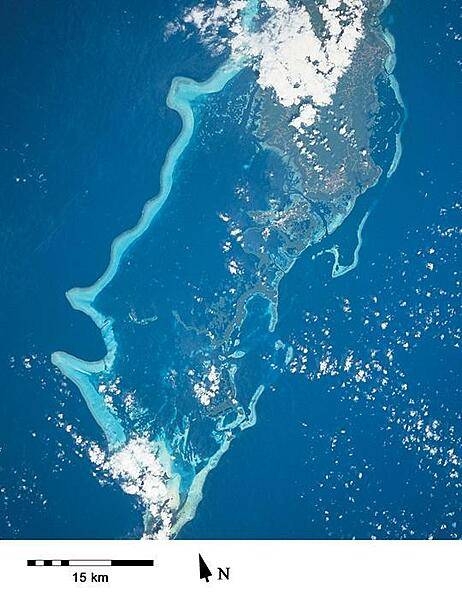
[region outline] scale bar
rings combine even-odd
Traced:
[[[43,560],[35,559],[29,559],[27,562],[27,566],[48,566],[81,567],[108,567],[131,566],[154,566],[154,560],[150,559],[121,559],[99,560],[51,560],[47,559]]]

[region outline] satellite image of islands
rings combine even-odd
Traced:
[[[0,539],[450,539],[462,537],[461,254],[461,12],[458,0],[101,0],[97,2],[8,0],[1,3],[0,304]]]

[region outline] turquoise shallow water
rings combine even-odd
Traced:
[[[194,116],[190,105],[196,98],[221,91],[228,81],[239,72],[239,68],[230,63],[218,69],[213,76],[204,83],[200,84],[191,79],[177,77],[173,81],[167,97],[167,106],[179,114],[182,121],[182,127],[178,136],[168,151],[160,172],[160,190],[158,195],[144,205],[142,215],[136,226],[117,237],[112,244],[109,265],[103,274],[91,287],[83,289],[75,288],[66,293],[72,307],[90,316],[102,332],[107,351],[105,359],[90,363],[56,351],[52,356],[51,360],[64,374],[73,379],[85,398],[92,413],[105,434],[109,445],[116,448],[125,442],[127,437],[118,421],[107,408],[101,397],[87,381],[86,376],[82,376],[82,372],[97,372],[111,369],[117,352],[117,345],[110,322],[105,315],[98,312],[94,307],[95,300],[103,289],[109,284],[118,271],[121,261],[128,250],[147,230],[167,200],[172,188],[176,165],[191,141],[194,129]]]
[[[188,388],[178,390],[180,399],[172,398],[171,416],[154,406],[154,423],[145,424],[141,432],[129,422],[126,432],[122,421],[107,402],[106,388],[111,386],[109,379],[120,381],[121,377],[118,373],[122,371],[125,383],[124,363],[135,360],[146,352],[146,346],[130,346],[130,342],[118,343],[113,323],[124,322],[124,313],[120,318],[114,310],[107,317],[97,306],[100,295],[122,270],[122,262],[135,243],[143,237],[171,195],[179,160],[192,141],[195,130],[194,104],[211,94],[218,94],[245,66],[229,58],[207,81],[199,82],[183,77],[174,77],[166,100],[167,106],[180,114],[182,124],[180,133],[168,150],[160,172],[160,190],[157,196],[146,203],[136,226],[117,237],[112,244],[109,264],[101,277],[90,287],[83,289],[75,288],[66,293],[72,307],[89,315],[101,331],[107,350],[106,357],[96,362],[87,362],[63,352],[54,352],[51,358],[53,364],[79,388],[91,413],[105,434],[110,452],[123,451],[124,445],[137,435],[149,436],[160,457],[162,467],[166,469],[172,485],[180,496],[174,507],[180,512],[171,530],[175,535],[187,521],[194,517],[197,505],[202,497],[202,485],[209,471],[213,469],[229,446],[234,428],[244,429],[256,423],[255,404],[266,386],[260,381],[249,400],[249,414],[239,407],[235,416],[224,415],[216,424],[214,420],[206,418],[187,402],[183,417],[178,404],[185,401],[180,397],[192,394]],[[199,346],[195,351],[203,361],[202,366],[217,369],[208,357],[217,350],[211,345],[204,351],[199,338]],[[226,367],[232,395],[238,395],[235,375],[237,368],[234,363]],[[134,308],[139,302],[135,302],[129,313],[129,319],[141,325],[159,320],[157,315],[139,321]],[[171,305],[172,313],[186,331],[197,327],[184,325],[176,310],[178,304]],[[190,421],[197,420],[197,415],[204,424],[197,432],[191,431]],[[191,376],[193,363],[187,365],[188,357],[181,355],[182,367]],[[170,366],[169,371],[160,373],[165,380],[176,376],[177,370]],[[253,7],[249,4],[249,12],[243,20],[248,28],[251,23]],[[156,403],[167,403],[160,390],[156,390]],[[144,382],[134,380],[131,370],[133,389],[138,391]],[[149,290],[144,292],[141,305],[155,293]],[[125,281],[121,285],[123,291],[137,285]],[[151,265],[148,264],[143,277],[149,278]],[[240,358],[248,354],[240,350],[233,353]],[[196,337],[202,338],[205,330],[197,330]],[[156,337],[166,335],[161,331],[155,333]],[[170,365],[175,365],[178,359],[173,358]],[[242,311],[250,311],[244,303]],[[169,347],[173,347],[173,340],[169,338]],[[144,398],[150,393],[143,389]],[[152,363],[151,369],[160,369]],[[128,391],[130,398],[136,393]],[[188,222],[188,217],[183,215],[183,220]],[[204,449],[212,443],[211,450]],[[198,441],[190,443],[198,435]]]
[[[240,344],[247,356],[240,363],[236,384],[250,402],[263,381],[266,389],[256,404],[257,424],[238,438],[205,483],[205,497],[194,520],[181,531],[183,537],[389,537],[459,536],[458,488],[450,466],[437,463],[460,441],[455,323],[451,316],[459,298],[453,270],[457,255],[457,240],[440,234],[455,225],[454,192],[459,184],[453,168],[456,140],[449,126],[454,109],[455,60],[446,59],[444,71],[433,52],[452,17],[447,12],[436,13],[433,37],[420,44],[404,36],[411,10],[398,2],[389,10],[389,26],[397,38],[399,79],[409,111],[401,165],[387,184],[373,189],[332,240],[340,249],[339,264],[352,264],[359,226],[367,208],[373,208],[364,226],[356,270],[331,280],[332,256],[328,254],[314,259],[306,252],[281,285],[278,327],[270,333],[268,305],[257,296]],[[115,61],[106,86],[78,89],[89,124],[95,106],[109,116],[93,139],[108,139],[93,167],[87,156],[93,138],[78,138],[83,115],[53,102],[44,89],[46,111],[41,119],[23,99],[25,111],[39,138],[57,115],[67,110],[74,127],[56,132],[47,145],[24,149],[24,140],[9,140],[18,162],[4,163],[5,170],[22,167],[30,189],[13,192],[24,202],[42,188],[43,221],[25,218],[9,209],[9,227],[18,237],[25,230],[23,252],[5,274],[10,299],[4,302],[5,378],[11,398],[26,397],[32,410],[21,416],[14,401],[3,403],[4,422],[26,431],[28,436],[4,434],[2,472],[7,490],[5,536],[116,537],[141,534],[140,513],[114,485],[104,488],[90,484],[92,466],[74,454],[73,443],[54,422],[60,412],[88,438],[106,443],[73,386],[63,397],[63,379],[48,363],[48,356],[59,347],[90,361],[95,371],[115,365],[124,372],[124,385],[150,396],[155,415],[149,427],[174,440],[174,413],[162,399],[175,396],[168,369],[182,370],[184,354],[192,357],[194,338],[184,333],[163,306],[176,302],[180,319],[191,294],[215,293],[216,254],[210,250],[224,235],[211,217],[215,203],[235,187],[235,174],[248,168],[254,150],[235,134],[216,136],[213,162],[199,143],[177,163],[178,179],[172,169],[193,131],[188,104],[179,104],[184,126],[165,105],[172,76],[185,72],[201,82],[219,65],[207,63],[171,65],[161,77],[147,58],[134,82],[145,87],[146,72],[156,73],[155,100],[146,91],[132,97],[144,99],[131,107],[133,121],[120,128],[126,111],[126,90],[118,91],[114,82],[125,79]],[[106,266],[111,239],[136,222],[143,202],[156,189],[160,165],[165,164],[159,194],[145,212],[141,225],[117,242],[106,274],[87,292],[72,292],[69,299],[102,326],[108,354],[105,364],[97,361],[106,351],[91,321],[67,308],[63,292],[80,282],[91,284]],[[139,56],[132,33],[152,44],[152,32],[142,26],[147,6],[125,18],[117,6],[107,9],[126,36],[111,41],[120,53],[127,46]],[[352,350],[359,371],[376,358],[389,372],[376,369],[364,385],[342,373],[316,377],[326,355],[343,362]],[[96,394],[92,412],[115,448],[128,434]],[[127,252],[128,262],[118,270],[119,260],[159,210],[172,185],[171,206],[165,205],[155,235],[142,238]],[[227,437],[216,439],[212,433],[193,441],[204,456],[211,456]],[[75,172],[60,176],[57,141],[60,137]],[[75,369],[89,365],[66,359],[59,366],[72,369],[91,404],[87,375],[75,374]],[[84,525],[75,520],[76,509],[91,494],[96,503]],[[126,315],[136,304],[136,320],[156,317],[154,338],[147,325],[141,332]],[[110,324],[103,324],[107,315],[125,317],[122,339],[114,338]],[[47,186],[33,170],[28,152],[38,161],[48,159]],[[421,443],[419,420],[434,429],[439,438]],[[33,456],[45,453],[58,476],[58,483]],[[288,346],[292,345],[297,373],[282,368]],[[440,142],[431,148],[423,144],[430,121]],[[436,83],[424,102],[418,90],[429,77]],[[304,345],[309,346],[309,374],[299,371]],[[35,42],[44,44],[46,25],[36,23]],[[427,269],[432,255],[419,256],[433,247],[439,260],[434,270]],[[185,97],[178,89],[186,80],[177,78],[172,104]],[[444,108],[437,119],[430,120],[435,104],[444,98]],[[144,134],[148,123],[155,121],[156,143]],[[411,331],[410,352],[395,343]],[[27,477],[26,493],[15,487],[19,472]],[[65,495],[69,480],[80,491],[75,499]],[[63,214],[58,197],[75,197]],[[56,77],[64,98],[68,98],[58,64]],[[89,49],[106,56],[108,41]],[[429,31],[429,15],[420,14],[421,27]],[[192,275],[201,283],[196,290],[185,284]],[[88,304],[110,282],[92,311]],[[192,482],[187,463],[181,469],[185,482]],[[23,360],[34,352],[37,356],[26,369]],[[150,372],[151,388],[143,388],[146,372]],[[218,90],[228,77],[212,79]],[[452,56],[451,40],[446,39],[448,57]],[[392,366],[386,353],[391,349],[395,357]],[[235,85],[247,85],[245,78],[236,78]],[[192,410],[183,398],[180,410]],[[418,58],[421,69],[410,68]],[[31,497],[33,509],[23,508]],[[147,425],[142,418],[134,428]],[[98,18],[108,19],[104,9]],[[212,352],[204,341],[204,353]],[[72,22],[71,8],[65,17]]]

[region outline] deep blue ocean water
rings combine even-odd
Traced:
[[[394,357],[386,386],[375,373],[368,389],[375,400],[354,399],[359,385],[342,376],[313,379],[297,373],[281,376],[259,401],[257,426],[242,433],[208,478],[196,518],[181,531],[182,538],[448,537],[461,535],[459,487],[421,441],[402,442],[419,417],[410,414],[409,399],[413,399],[424,419],[437,420],[444,433],[436,445],[445,453],[461,441],[459,351],[455,346],[456,314],[461,305],[457,283],[458,239],[440,232],[461,225],[455,205],[460,187],[458,95],[460,76],[454,32],[459,24],[456,3],[423,8],[421,3],[396,0],[385,17],[397,41],[397,75],[409,114],[402,138],[403,156],[398,170],[388,182],[362,199],[335,239],[349,261],[355,242],[355,232],[367,202],[377,202],[365,226],[358,268],[342,278],[330,278],[330,254],[314,260],[309,249],[281,284],[277,337],[295,346],[305,342],[313,348],[312,373],[319,368],[319,357],[327,353],[344,360],[350,350],[365,364],[371,361],[370,349],[376,349],[384,365],[386,352],[393,346]],[[0,537],[133,537],[142,534],[140,512],[115,485],[101,486],[65,431],[57,426],[60,412],[89,440],[103,438],[77,391],[70,385],[63,395],[63,378],[49,363],[49,355],[58,348],[92,361],[105,354],[101,335],[89,319],[72,310],[63,295],[71,286],[92,284],[107,264],[109,245],[116,235],[136,222],[144,201],[155,193],[165,152],[180,129],[179,117],[164,106],[172,76],[183,75],[202,80],[218,66],[193,42],[179,46],[177,55],[166,54],[157,14],[150,3],[100,3],[95,7],[49,2],[40,5],[4,3],[1,99],[2,152],[0,162],[2,194],[0,352],[2,380],[0,463],[1,512]],[[395,343],[405,332],[420,333],[408,352]],[[179,3],[161,3],[165,23],[181,10]],[[426,267],[428,248],[436,249],[435,270]],[[408,386],[406,394],[396,392],[402,382]],[[316,315],[323,323],[313,323],[307,315]],[[344,311],[346,298],[352,312]]]

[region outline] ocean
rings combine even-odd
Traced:
[[[270,380],[256,407],[257,424],[241,432],[207,478],[195,518],[180,530],[179,538],[449,538],[461,536],[458,472],[461,434],[460,389],[459,189],[460,185],[458,106],[460,65],[457,61],[457,3],[423,8],[421,3],[394,0],[383,18],[396,40],[396,76],[409,113],[402,135],[403,155],[394,176],[367,192],[339,230],[321,245],[326,249],[337,244],[343,264],[352,262],[358,226],[368,208],[356,269],[332,279],[332,254],[316,255],[320,248],[308,248],[279,285],[279,322],[273,336],[293,349],[286,368]],[[1,538],[129,538],[143,535],[142,510],[116,484],[94,475],[94,467],[75,437],[106,443],[78,390],[50,363],[51,354],[60,349],[89,361],[100,360],[106,350],[100,333],[88,317],[70,308],[64,293],[73,287],[93,284],[107,266],[112,239],[136,223],[146,200],[158,193],[160,165],[181,127],[180,118],[164,104],[173,76],[206,80],[221,63],[193,40],[178,45],[175,56],[163,38],[164,26],[182,11],[181,3],[137,3],[127,7],[117,2],[86,6],[50,2],[24,7],[5,3],[2,94],[2,182],[1,353],[3,388],[0,452]],[[166,251],[157,269],[163,270],[172,254]],[[171,230],[179,207],[171,207]],[[201,193],[206,197],[208,182],[202,181]],[[218,184],[227,187],[226,172]]]

